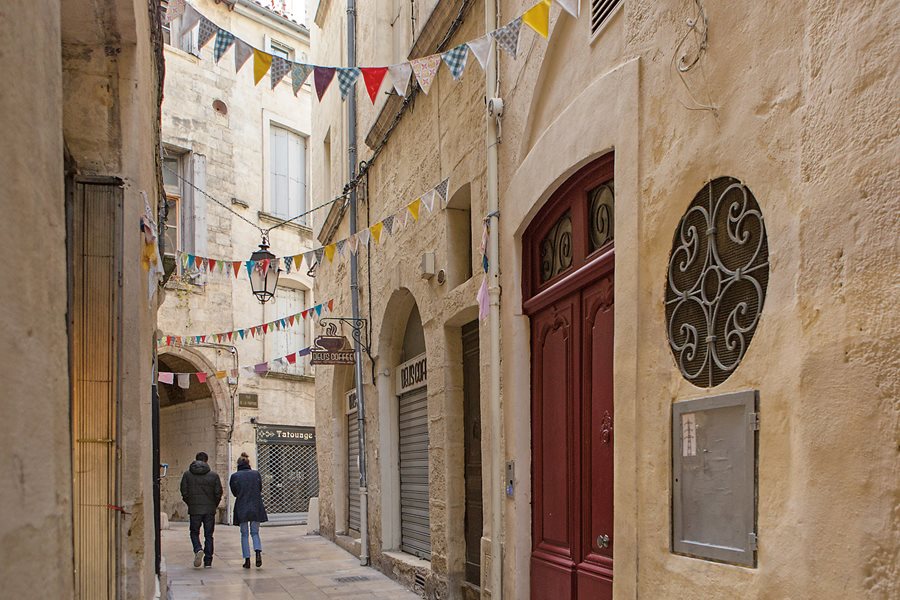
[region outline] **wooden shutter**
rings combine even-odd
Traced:
[[[272,126],[270,133],[270,159],[271,213],[278,216],[287,217],[289,210],[289,165],[288,132],[283,128]]]
[[[192,228],[193,253],[202,256],[206,256],[207,250],[207,198],[202,194],[196,191],[193,195]],[[199,190],[207,190],[206,157],[200,154],[191,154],[191,170],[192,182]]]
[[[289,207],[288,216],[292,217],[304,212],[306,205],[306,139],[292,132],[288,132],[288,173]],[[299,221],[306,223],[305,218]]]
[[[419,557],[430,560],[431,553],[429,508],[428,447],[427,388],[422,388],[399,396],[399,444],[401,529],[401,550]]]
[[[350,391],[347,396],[348,407],[347,420],[347,429],[348,433],[347,444],[347,470],[348,518],[348,529],[358,532],[360,528],[359,465],[359,431],[358,416],[356,408],[356,391]]]
[[[279,358],[302,349],[305,345],[305,321],[298,317],[299,323],[296,318],[294,326],[272,334],[271,359]],[[276,293],[276,313],[275,318],[280,318],[301,312],[304,308],[306,295],[303,290],[285,287],[278,287]],[[281,372],[301,375],[305,373],[301,359],[294,365],[278,366],[277,370]]]
[[[73,276],[72,281],[71,353],[72,359],[72,444],[74,546],[76,594],[82,600],[102,600],[115,597],[117,514],[108,507],[117,504],[117,368],[118,318],[117,314],[120,241],[117,233],[121,228],[122,188],[117,184],[95,184],[77,183],[73,200],[72,255]]]

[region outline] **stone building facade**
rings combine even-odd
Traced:
[[[863,5],[812,2],[787,13],[779,3],[670,2],[582,2],[577,20],[553,3],[547,42],[523,26],[516,61],[501,51],[496,95],[473,57],[459,83],[442,66],[428,94],[418,93],[407,107],[396,95],[381,94],[373,107],[358,85],[359,138],[347,141],[345,107],[334,93],[315,106],[312,169],[336,192],[349,179],[345,149],[355,142],[364,161],[379,152],[360,184],[359,225],[373,224],[450,176],[450,204],[360,253],[360,307],[370,326],[372,362],[365,360],[369,552],[373,566],[434,597],[489,596],[492,535],[502,541],[502,595],[507,598],[657,598],[890,597],[896,594],[896,421],[898,322],[893,307],[896,245],[896,99],[891,33],[899,14],[888,1]],[[497,23],[486,26],[484,2],[357,3],[359,65],[389,64],[455,47],[521,15],[532,3],[500,0]],[[316,376],[321,533],[358,552],[358,531],[352,527],[351,369],[327,366]],[[405,391],[396,379],[411,357],[417,334],[424,340],[427,439],[428,553],[405,544],[403,431]],[[478,368],[470,369],[482,220],[488,215],[489,145],[498,144],[501,364],[491,365],[488,322],[477,327]],[[313,29],[314,63],[345,64],[346,3],[321,0]],[[724,508],[691,503],[702,483],[686,474],[699,463],[747,473]],[[350,315],[348,260],[337,260],[317,271],[316,293],[337,298],[336,313]],[[705,437],[723,413],[702,412],[749,396],[727,449]],[[317,233],[322,244],[348,235],[347,214],[334,208]],[[495,95],[504,101],[499,140],[487,140],[485,100]],[[489,379],[500,368],[502,427],[491,429]],[[722,307],[732,320],[703,312],[679,314],[680,302]],[[740,269],[728,263],[751,238],[760,247]],[[491,469],[491,435],[501,435],[502,469]],[[694,264],[711,246],[703,238],[735,251]],[[709,548],[731,535],[735,553],[724,558]],[[703,276],[695,291],[677,288],[684,274]],[[466,528],[479,514],[482,538],[472,541]],[[436,276],[422,272],[423,255],[434,253]],[[480,440],[480,470],[467,449]],[[492,511],[501,511],[501,531],[491,531]],[[492,502],[492,486],[504,486],[501,505]],[[840,531],[838,546],[822,543],[828,533]],[[728,300],[725,275],[741,294]],[[684,550],[690,531],[703,538]],[[481,401],[471,403],[472,380]],[[483,511],[475,504],[479,480]]]
[[[0,349],[4,385],[0,439],[13,477],[0,493],[0,505],[16,513],[0,526],[4,598],[153,598],[156,590],[151,422],[156,314],[159,298],[156,280],[142,266],[145,238],[140,225],[143,216],[155,221],[161,181],[158,158],[162,52],[157,12],[143,0],[4,2],[0,10],[0,73],[9,84],[0,98],[0,126],[4,132],[0,160],[3,250],[11,255],[4,263],[0,310],[5,339]]]
[[[165,186],[170,208],[167,248],[175,274],[168,280],[158,321],[161,335],[186,336],[233,331],[286,317],[317,304],[311,278],[304,270],[281,274],[275,298],[263,305],[253,296],[246,273],[233,277],[186,268],[179,253],[231,260],[246,260],[262,241],[259,229],[276,226],[269,234],[270,249],[279,256],[310,250],[315,213],[281,226],[282,222],[307,210],[316,191],[309,176],[310,86],[305,84],[294,96],[289,76],[272,90],[269,76],[254,87],[252,59],[236,74],[231,48],[217,63],[213,56],[214,40],[198,49],[196,27],[184,32],[181,18],[174,20],[166,32],[165,58],[167,73],[162,118]],[[269,425],[307,433],[314,428],[313,370],[299,363],[275,368],[264,376],[239,376],[200,382],[192,378],[189,390],[161,383],[161,460],[170,467],[162,489],[163,512],[176,521],[187,517],[178,489],[180,478],[198,451],[206,451],[213,467],[225,481],[241,452],[247,452],[263,474],[271,518],[302,519],[317,484],[313,449],[277,444],[259,448],[257,439]],[[161,370],[175,372],[216,371],[252,365],[289,354],[308,345],[311,328],[309,320],[287,329],[220,343],[159,347]],[[191,3],[203,16],[255,47],[299,62],[309,54],[309,32],[299,21],[304,12],[280,13],[248,0],[217,2],[204,0]],[[284,175],[295,181],[289,189],[275,185]],[[280,494],[278,489],[298,489],[297,494]],[[225,515],[230,499],[225,498],[221,510]]]

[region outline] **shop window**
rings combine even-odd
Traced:
[[[447,205],[446,209],[448,232],[448,281],[451,289],[469,280],[473,274],[473,250],[474,246],[471,204],[471,184],[466,184],[453,195]]]

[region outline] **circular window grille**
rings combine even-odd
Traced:
[[[700,387],[714,387],[725,381],[736,369],[750,344],[761,314],[768,282],[768,246],[761,210],[750,190],[736,179],[724,176],[710,182],[697,194],[675,231],[668,269],[665,303],[669,343],[681,373],[690,382]]]

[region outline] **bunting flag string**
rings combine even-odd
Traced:
[[[279,269],[288,274],[301,269],[305,262],[307,269],[311,269],[323,263],[323,259],[327,259],[328,263],[333,262],[336,256],[344,257],[346,248],[355,256],[361,247],[368,247],[370,239],[377,245],[383,245],[387,238],[397,234],[403,226],[410,226],[410,219],[416,223],[422,216],[421,207],[425,206],[429,212],[433,212],[435,202],[439,200],[439,208],[445,208],[449,199],[450,178],[448,177],[427,192],[376,222],[352,235],[324,246],[290,255],[257,261],[243,259],[233,260],[200,256],[194,254],[181,252],[176,253],[183,269],[191,271],[195,270],[209,274],[220,274],[237,279],[243,271],[249,276],[254,271],[265,273],[271,268]]]
[[[237,377],[242,374],[246,376],[258,376],[267,374],[272,369],[272,365],[295,365],[297,361],[311,354],[311,346],[277,358],[259,363],[227,369],[211,371],[183,372],[177,372],[159,371],[157,375],[157,382],[169,385],[177,385],[183,389],[189,389],[192,376],[200,383],[205,383],[209,378],[224,379],[228,377]]]
[[[209,342],[223,343],[266,335],[271,331],[283,331],[300,325],[307,319],[319,318],[323,312],[332,312],[334,307],[334,300],[332,299],[296,313],[271,321],[248,327],[225,332],[196,335],[165,335],[157,338],[157,346],[185,346],[201,344]]]
[[[201,48],[214,38],[213,56],[217,64],[230,47],[234,49],[234,69],[238,73],[252,55],[255,86],[270,72],[272,89],[289,73],[293,74],[291,84],[295,96],[311,72],[317,97],[321,101],[333,79],[337,78],[342,99],[354,91],[357,80],[362,76],[368,96],[374,104],[384,79],[388,74],[395,91],[405,97],[409,92],[409,82],[413,73],[421,91],[427,94],[441,64],[445,64],[454,80],[460,80],[467,65],[468,54],[471,49],[481,67],[485,67],[490,59],[492,38],[511,58],[516,58],[522,24],[526,25],[545,39],[549,36],[551,0],[539,0],[519,16],[497,29],[446,51],[391,65],[356,67],[328,66],[290,61],[256,48],[217,25],[184,0],[171,0],[166,16],[166,23],[181,17],[181,30],[184,34],[199,25],[199,44]],[[578,18],[580,0],[555,0],[565,12]]]

